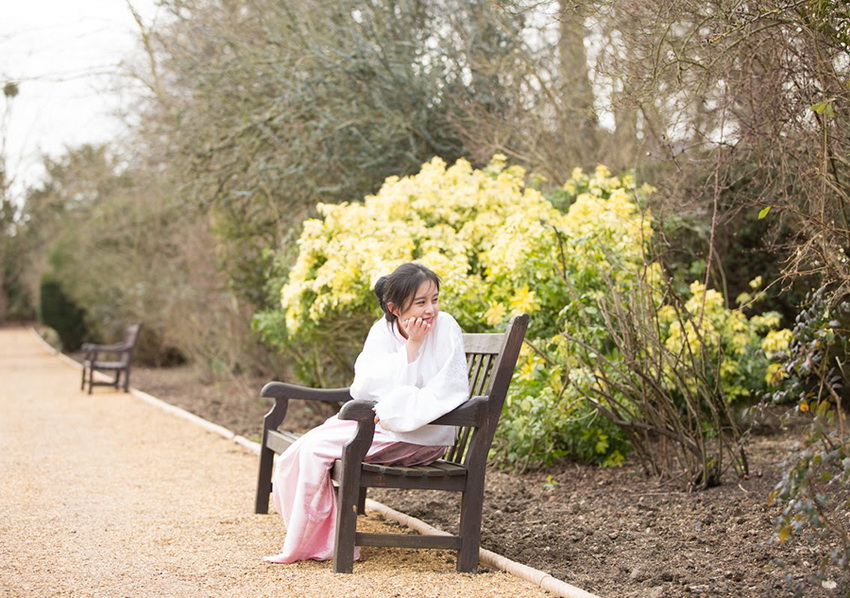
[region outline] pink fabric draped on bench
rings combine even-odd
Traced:
[[[337,500],[337,494],[328,473],[335,460],[341,458],[343,445],[351,439],[356,430],[357,421],[340,420],[334,415],[320,426],[309,431],[285,451],[278,459],[274,476],[272,494],[275,507],[284,519],[286,534],[280,555],[263,557],[266,561],[276,563],[290,563],[305,559],[328,560],[333,559]],[[447,447],[415,445],[390,439],[378,426],[375,432],[373,443],[366,456],[366,461],[375,464],[408,466],[428,464],[443,456]],[[359,547],[355,551],[355,559],[359,558]]]

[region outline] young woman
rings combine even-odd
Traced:
[[[365,459],[372,463],[406,465],[426,464],[436,461],[455,440],[456,428],[427,424],[463,403],[469,397],[466,362],[461,330],[455,319],[439,309],[439,278],[429,269],[417,263],[406,263],[377,282],[375,291],[385,315],[370,328],[362,351],[355,363],[355,376],[350,391],[352,398],[376,401],[374,439]],[[339,420],[335,415],[297,440],[279,457],[273,481],[273,501],[285,522],[286,534],[281,554],[264,558],[268,562],[287,563],[309,559],[332,560],[336,509],[336,494],[328,473],[334,461],[341,457],[343,445],[352,438],[356,429],[356,421]]]

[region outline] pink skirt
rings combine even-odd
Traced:
[[[335,460],[341,457],[343,445],[353,437],[356,431],[357,421],[341,420],[334,416],[301,437],[278,458],[273,481],[273,503],[285,522],[286,534],[281,552],[277,555],[264,557],[265,561],[276,563],[290,563],[302,560],[329,560],[333,558],[334,536],[337,506],[337,496],[330,477],[330,470]],[[365,459],[372,463],[410,466],[430,463],[444,455],[446,447],[416,445],[389,439],[380,427],[376,427],[373,442]],[[355,559],[359,558],[359,548],[355,547]]]

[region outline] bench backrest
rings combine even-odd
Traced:
[[[127,348],[122,352],[121,361],[128,364],[130,363],[137,343],[142,324],[141,322],[127,326],[122,344]]]
[[[504,333],[464,334],[464,339],[470,390],[470,398],[479,397],[487,398],[481,425],[473,427],[462,427],[454,445],[448,449],[444,459],[469,466],[468,460],[474,453],[477,458],[485,459],[494,435],[528,324],[528,314],[521,314],[513,317]]]

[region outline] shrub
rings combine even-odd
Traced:
[[[649,473],[668,478],[683,472],[686,487],[704,487],[718,484],[725,469],[731,464],[743,475],[747,468],[744,446],[745,432],[738,423],[738,405],[749,405],[766,386],[771,357],[763,349],[765,332],[778,325],[780,319],[772,315],[747,317],[742,311],[726,308],[722,295],[697,283],[692,284],[690,298],[669,293],[662,303],[657,285],[646,278],[626,294],[614,284],[597,306],[604,319],[604,333],[614,347],[604,352],[581,332],[571,337],[577,347],[573,352],[589,374],[575,379],[575,385],[628,436],[632,448]]]
[[[651,214],[641,207],[653,188],[637,185],[630,175],[614,176],[602,165],[589,174],[577,169],[557,193],[562,212],[538,190],[524,185],[525,171],[496,155],[484,169],[475,169],[463,159],[449,167],[437,157],[411,177],[389,177],[379,192],[360,202],[318,206],[319,217],[305,222],[298,244],[298,255],[281,292],[281,309],[259,315],[255,321],[265,339],[286,348],[296,359],[303,383],[327,385],[346,384],[350,379],[350,368],[370,323],[381,313],[371,291],[378,277],[404,262],[420,259],[443,278],[442,302],[468,332],[503,329],[512,313],[530,312],[531,324],[494,445],[496,461],[512,467],[534,467],[565,456],[613,464],[620,462],[630,447],[621,425],[640,414],[640,395],[623,396],[626,385],[613,389],[611,397],[625,407],[620,422],[599,400],[599,356],[613,364],[624,355],[613,324],[609,298],[645,296],[648,308],[666,321],[659,343],[677,344],[675,319],[662,310],[665,296],[661,267],[645,259],[653,236]],[[745,367],[746,359],[756,354],[761,341],[758,324],[714,301],[715,296],[695,286],[694,302],[710,296],[710,316],[699,321],[723,331],[744,327],[746,333],[728,341],[743,351],[727,349],[726,341],[702,331],[703,355],[724,355],[722,384],[730,388],[723,396],[744,396],[753,375],[763,381],[763,372]],[[694,318],[684,309],[678,329],[686,334]]]
[[[847,378],[847,357],[850,340],[850,301],[827,299],[832,293],[823,287],[807,297],[807,305],[797,317],[784,363],[774,374],[781,382],[781,388],[771,396],[775,402],[796,404],[796,414],[808,422],[802,442],[792,448],[782,465],[783,476],[770,497],[783,506],[777,522],[775,540],[784,541],[796,536],[811,543],[811,536],[817,537],[821,555],[816,580],[831,565],[850,568],[850,524],[846,516],[850,503],[850,435],[846,427],[846,390],[843,383]]]
[[[86,336],[85,313],[83,309],[78,306],[67,296],[58,282],[48,276],[42,280],[40,287],[40,319],[41,323],[55,330],[59,337],[62,349],[66,351],[74,351],[80,348]]]
[[[378,277],[407,261],[420,260],[442,276],[442,302],[467,331],[484,331],[503,324],[512,313],[535,310],[539,304],[538,292],[528,289],[539,280],[547,281],[546,273],[527,266],[522,276],[509,279],[501,261],[516,264],[535,258],[527,240],[546,237],[547,223],[561,215],[537,190],[524,188],[522,168],[506,166],[502,157],[497,157],[483,170],[474,169],[463,159],[448,167],[439,157],[424,165],[418,175],[389,178],[377,194],[366,197],[364,201],[316,206],[321,218],[306,220],[298,244],[299,253],[281,293],[281,310],[260,315],[256,324],[266,340],[295,352],[304,382],[347,383],[353,358],[359,349],[368,326],[381,312],[371,291]],[[534,330],[554,326],[544,318],[538,318]],[[275,328],[282,319],[285,324],[285,334]],[[306,347],[322,347],[320,356]]]

